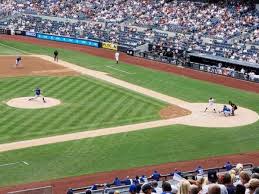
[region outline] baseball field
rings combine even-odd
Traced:
[[[114,127],[154,121],[163,119],[162,111],[168,108],[169,104],[163,101],[102,80],[60,67],[56,64],[46,64],[38,58],[29,55],[41,55],[52,56],[53,47],[25,43],[0,39],[0,55],[1,66],[5,65],[0,72],[0,146],[9,143],[78,132],[91,131],[109,127]],[[185,161],[234,154],[259,151],[259,120],[249,125],[234,127],[201,127],[179,124],[108,135],[100,135],[92,137],[39,146],[0,152],[0,187],[19,184],[101,172],[147,166],[179,161]],[[259,94],[245,91],[182,76],[121,62],[118,66],[113,60],[63,48],[58,48],[60,53],[60,60],[96,71],[101,71],[114,78],[128,82],[189,103],[207,103],[209,97],[214,97],[217,103],[224,104],[231,100],[239,106],[259,113]],[[45,109],[20,109],[7,106],[6,101],[16,97],[32,96],[35,87],[41,87],[44,95],[58,99],[62,102],[61,105]],[[23,55],[23,69],[13,69],[16,55]],[[231,123],[232,118],[224,122]],[[204,123],[208,122],[204,118]]]

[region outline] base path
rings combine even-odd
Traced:
[[[222,114],[216,113],[209,111],[204,114],[204,110],[207,104],[201,103],[191,103],[169,96],[135,85],[115,78],[103,72],[96,71],[78,66],[64,61],[60,60],[57,64],[61,65],[65,67],[81,73],[81,74],[93,77],[119,86],[156,99],[171,104],[176,105],[191,112],[189,115],[180,117],[135,124],[100,129],[89,131],[85,131],[81,132],[55,136],[23,141],[8,143],[4,144],[0,144],[0,152],[43,145],[61,142],[68,141],[113,134],[133,131],[151,128],[168,126],[175,124],[181,124],[193,126],[206,127],[233,127],[247,125],[255,122],[259,119],[259,115],[255,112],[251,110],[245,108],[239,107],[237,111],[235,116],[226,117]],[[39,55],[34,56],[44,60],[51,61],[53,60],[52,57]],[[217,110],[222,109],[223,104],[217,104]]]

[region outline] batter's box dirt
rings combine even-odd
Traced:
[[[16,57],[17,56],[1,56],[0,59],[0,66],[1,64],[0,73],[0,77],[7,77],[28,76],[33,76],[37,75],[42,76],[73,76],[80,75],[79,73],[75,71],[70,69],[42,59],[34,56],[22,56],[22,59],[21,66],[17,68],[15,67]]]

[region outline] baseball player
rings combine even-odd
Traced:
[[[237,105],[230,101],[229,102],[230,106],[231,104],[232,110],[231,115],[234,116],[235,114],[235,110],[237,110]]]
[[[116,50],[115,56],[116,64],[120,63],[119,62],[119,57],[120,53],[117,51]]]
[[[44,97],[45,96],[42,96],[41,92],[42,93],[40,88],[38,87],[34,90],[35,96],[34,97],[29,99],[29,101],[37,99],[39,97],[41,97],[44,103],[46,103],[46,101]]]
[[[224,104],[222,111],[219,111],[219,113],[223,112],[226,117],[232,115],[232,110],[225,105]]]
[[[55,50],[54,53],[54,61],[58,62],[58,54],[59,54],[57,50]]]
[[[209,98],[207,107],[206,108],[204,112],[205,112],[210,108],[211,110],[212,108],[215,113],[216,113],[215,105],[215,101],[212,97],[210,98]]]
[[[17,56],[15,66],[16,68],[20,66],[21,64],[22,58],[19,56]]]

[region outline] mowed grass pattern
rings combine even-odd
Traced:
[[[91,79],[84,77],[66,77],[36,77],[14,78],[6,78],[0,80],[0,99],[2,102],[15,97],[30,96],[34,95],[33,91],[35,87],[40,87],[43,91],[43,95],[56,98],[62,100],[62,105],[46,109],[20,109],[9,107],[3,102],[0,106],[0,143],[19,140],[53,135],[106,127],[115,126],[151,120],[159,119],[159,110],[165,106],[165,104],[154,100],[147,97],[136,94],[130,91],[126,90]]]

